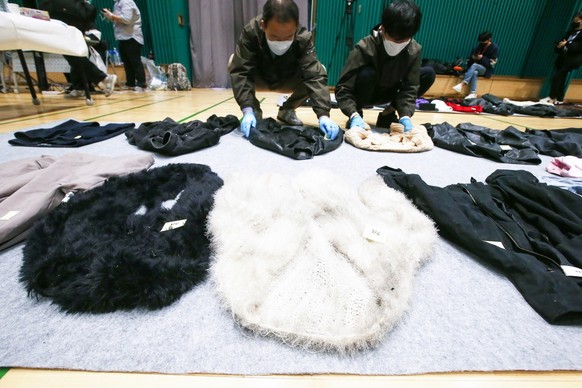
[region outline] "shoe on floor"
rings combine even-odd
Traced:
[[[541,99],[537,102],[544,104],[554,104],[555,102],[555,100],[554,99],[550,97],[546,97],[546,98]]]
[[[463,98],[466,99],[473,99],[477,98],[477,94],[475,93],[471,93],[465,97]]]
[[[564,101],[555,100],[554,103],[556,105],[560,105],[564,104]]]
[[[69,93],[64,95],[65,98],[69,99],[83,97],[85,96],[85,92],[82,90],[71,90]]]
[[[376,126],[382,128],[390,128],[391,123],[398,123],[398,118],[396,114],[395,110],[393,107],[389,106],[384,111],[379,114],[377,119]]]
[[[103,91],[106,97],[110,96],[113,92],[117,81],[117,76],[115,75],[107,75],[107,76],[104,80],[99,83],[99,86]]]
[[[302,126],[303,122],[296,116],[296,114],[295,110],[291,109],[279,109],[278,116],[277,114],[277,119],[287,124],[294,126]]]
[[[151,91],[152,90],[148,87],[141,87],[137,86],[134,88],[134,92],[139,93],[146,93]]]
[[[458,93],[462,93],[463,88],[464,84],[462,82],[452,87],[452,89],[456,91]]]

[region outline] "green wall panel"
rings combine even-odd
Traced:
[[[522,0],[518,1],[502,0],[416,0],[423,13],[421,28],[415,38],[423,47],[423,57],[451,61],[458,57],[465,58],[469,56],[471,48],[477,43],[477,36],[481,31],[490,30],[493,34],[493,40],[500,46],[500,54],[496,74],[516,76],[546,76],[551,69],[555,56],[553,52],[553,42],[563,35],[573,13],[582,8],[582,0]],[[357,0],[353,6],[353,16],[345,14],[346,2],[334,0],[318,0],[316,23],[316,48],[320,59],[328,68],[330,86],[336,83],[349,50],[346,45],[346,36],[353,35],[355,43],[369,33],[371,27],[380,22],[383,7],[391,2],[390,0]],[[575,78],[582,78],[582,69],[575,74]]]

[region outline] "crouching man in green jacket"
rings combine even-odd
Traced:
[[[255,90],[265,90],[292,91],[292,93],[279,109],[277,119],[291,125],[304,125],[296,116],[295,110],[309,97],[312,101],[313,109],[319,120],[320,130],[330,139],[335,139],[339,131],[339,126],[329,118],[331,106],[326,70],[318,60],[315,53],[311,33],[299,24],[299,8],[293,0],[268,0],[263,7],[263,13],[246,25],[236,47],[235,52],[229,64],[229,68],[234,96],[243,113],[241,130],[247,138],[251,127],[256,126],[256,120],[263,118],[260,104],[255,95]]]
[[[414,114],[420,79],[420,68],[422,47],[412,38],[420,28],[421,14],[419,7],[413,2],[408,0],[395,0],[383,12],[381,25],[378,31],[362,39],[350,53],[336,86],[335,94],[341,111],[349,117],[347,128],[355,126],[369,130],[369,125],[363,121],[362,107],[391,103],[378,117],[376,126],[388,128],[392,122],[400,122],[404,127],[405,132],[410,131],[413,127],[410,117]]]

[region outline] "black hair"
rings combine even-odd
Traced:
[[[401,40],[410,38],[416,34],[419,30],[422,16],[420,9],[417,4],[409,0],[394,0],[389,6],[384,9],[382,16],[382,22],[383,30],[394,39]]]
[[[296,24],[299,24],[299,10],[297,4],[292,0],[267,0],[263,7],[262,19],[265,25],[272,19],[275,18],[278,22],[285,23],[292,21],[295,21]]]
[[[573,18],[577,18],[582,19],[582,11],[579,11],[579,12],[575,14]]]
[[[481,32],[478,37],[478,42],[483,42],[488,40],[492,38],[492,33],[488,31],[483,31],[485,32]]]

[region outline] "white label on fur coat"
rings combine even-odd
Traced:
[[[10,211],[0,218],[0,221],[5,221],[9,220],[18,214],[21,211]]]
[[[363,237],[371,241],[380,242],[378,243],[386,244],[387,240],[386,232],[381,228],[374,226],[370,225],[366,225],[364,230]]]
[[[505,249],[504,245],[499,241],[494,241],[482,240],[485,242],[498,247],[504,249]]]
[[[165,223],[161,231],[162,232],[179,228],[184,226],[187,220],[185,219],[181,220],[179,220]]]
[[[565,275],[569,277],[577,277],[582,278],[582,269],[576,267],[570,266],[561,266],[562,269]]]

